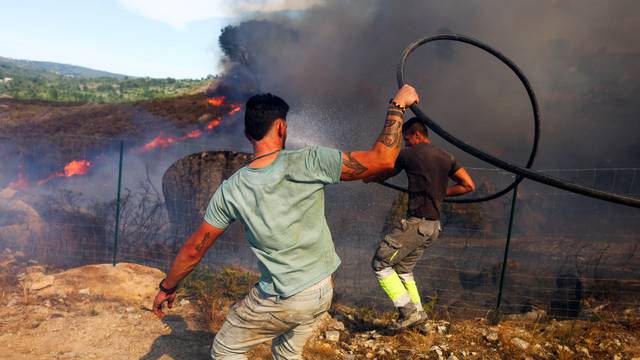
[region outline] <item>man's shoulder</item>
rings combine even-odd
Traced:
[[[286,150],[286,153],[306,153],[318,151],[340,151],[337,149],[321,145],[309,145],[300,149],[292,150]]]
[[[286,161],[286,165],[289,172],[296,172],[304,175],[309,180],[318,181],[325,184],[335,183],[339,181],[341,172],[342,162],[341,150],[315,145],[295,151],[289,155]]]
[[[330,154],[335,153],[340,153],[340,150],[333,148],[328,147],[319,145],[311,145],[300,149],[292,150],[286,150],[285,153],[287,157],[300,157],[317,156],[321,156]]]
[[[223,179],[218,189],[224,190],[228,190],[232,187],[237,185],[240,179],[241,178],[247,174],[247,170],[248,168],[246,166],[239,169],[232,174],[232,175],[225,179]]]
[[[287,149],[282,151],[282,154],[288,157],[291,156],[295,157],[296,156],[303,156],[309,153],[311,150],[313,146],[308,146],[298,149],[291,150]]]
[[[400,155],[413,157],[416,156],[421,156],[433,154],[433,153],[438,151],[438,148],[433,145],[429,143],[420,143],[413,146],[403,148],[400,153]]]
[[[402,161],[414,162],[417,161],[422,163],[426,161],[431,164],[448,164],[456,160],[454,156],[445,150],[430,143],[422,143],[415,146],[406,148],[401,151],[399,158]]]
[[[308,146],[300,149],[288,150],[284,150],[282,153],[282,157],[286,162],[290,166],[293,162],[294,164],[296,160],[301,159],[308,157],[311,151],[311,146]]]
[[[447,158],[451,158],[454,156],[449,153],[449,152],[442,148],[431,143],[423,143],[422,146],[417,147],[417,150],[421,152],[433,154],[438,155],[440,155]]]

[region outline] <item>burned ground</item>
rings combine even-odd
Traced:
[[[164,275],[161,271],[136,264],[92,265],[63,271],[30,260],[20,253],[5,251],[0,254],[0,340],[6,345],[3,359],[207,359],[211,342],[231,305],[249,290],[258,275],[238,268],[225,268],[217,273],[202,268],[186,280],[174,307],[162,322],[148,310],[158,282]],[[523,315],[508,316],[498,325],[491,325],[483,318],[454,321],[438,316],[421,329],[396,333],[386,330],[395,314],[350,307],[336,303],[323,320],[305,348],[305,358],[313,360],[344,359],[559,359],[634,359],[639,357],[640,308],[629,308],[619,312],[610,311],[606,306],[583,309],[580,319],[557,321],[541,310],[534,309]],[[264,343],[249,353],[250,359],[270,359],[269,345]]]
[[[0,156],[16,155],[26,157],[43,164],[47,163],[47,153],[31,154],[30,149],[41,148],[43,142],[55,146],[56,150],[66,154],[72,158],[100,148],[109,140],[115,138],[145,138],[149,132],[159,131],[169,126],[180,128],[190,127],[198,124],[198,119],[210,112],[204,94],[199,93],[175,98],[120,104],[70,103],[61,103],[38,101],[26,101],[10,99],[0,100],[0,141],[3,145],[0,149]]]

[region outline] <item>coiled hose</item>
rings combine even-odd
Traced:
[[[404,50],[397,68],[397,82],[399,87],[404,86],[404,68],[406,60],[413,51],[421,46],[430,42],[443,41],[455,41],[465,43],[481,49],[493,55],[509,67],[518,77],[523,84],[528,94],[533,110],[535,124],[534,129],[534,140],[530,155],[525,167],[519,166],[503,160],[482,151],[462,141],[446,131],[430,118],[415,104],[411,106],[412,112],[424,122],[428,127],[445,140],[467,153],[490,164],[517,175],[515,181],[504,189],[493,194],[481,198],[463,199],[444,199],[448,202],[470,203],[491,200],[506,194],[525,178],[550,186],[585,196],[632,207],[640,208],[640,199],[620,195],[572,183],[562,179],[540,173],[530,169],[535,159],[539,137],[539,112],[536,97],[526,77],[512,61],[496,50],[474,38],[457,34],[441,34],[418,40],[412,43]],[[398,191],[410,192],[408,189],[385,182],[381,184]]]

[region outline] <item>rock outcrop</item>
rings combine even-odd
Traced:
[[[251,154],[226,151],[208,151],[190,155],[175,162],[165,173],[162,180],[163,192],[171,223],[174,227],[177,238],[183,238],[193,231],[202,220],[211,196],[224,180],[228,178],[239,169],[251,158]]]
[[[157,269],[141,265],[128,263],[120,263],[115,266],[108,264],[88,265],[49,275],[34,273],[27,275],[31,278],[35,278],[41,282],[49,276],[52,283],[39,289],[33,287],[34,283],[31,284],[33,290],[41,297],[79,294],[84,295],[98,296],[106,299],[113,300],[141,307],[149,307],[158,291],[157,285],[165,276],[163,272]]]
[[[37,240],[43,237],[45,226],[45,222],[36,210],[25,201],[20,198],[18,192],[10,188],[0,189],[0,241],[5,245],[21,251],[27,251]]]

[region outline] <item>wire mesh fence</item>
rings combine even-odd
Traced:
[[[249,155],[241,153],[211,150],[211,145],[203,142],[167,142],[152,148],[143,140],[69,136],[62,139],[65,151],[33,140],[24,148],[2,149],[0,186],[0,246],[22,252],[41,262],[62,267],[94,263],[133,262],[167,269],[177,250],[201,220],[210,196],[221,181],[243,165]],[[443,233],[427,250],[413,272],[426,302],[448,316],[464,317],[483,316],[496,305],[502,268],[506,266],[501,310],[505,312],[523,312],[539,307],[558,317],[574,317],[589,307],[605,304],[619,309],[637,305],[640,298],[640,214],[637,210],[582,197],[527,181],[520,186],[516,204],[513,234],[508,260],[503,264],[507,226],[511,203],[509,196],[485,203],[444,205]],[[326,214],[342,264],[336,275],[336,300],[353,305],[389,309],[391,304],[377,284],[370,265],[375,247],[402,211],[403,200],[397,192],[373,184],[343,183],[326,188]],[[640,197],[639,169],[557,169],[543,172],[580,184],[635,197]],[[245,243],[241,224],[235,223],[217,242],[202,262],[214,268],[228,264],[256,270],[256,260]],[[488,194],[510,183],[514,176],[499,170],[474,168],[469,170],[478,185],[478,194]],[[117,197],[121,143],[123,147],[121,196]],[[403,174],[396,181],[403,182]]]

